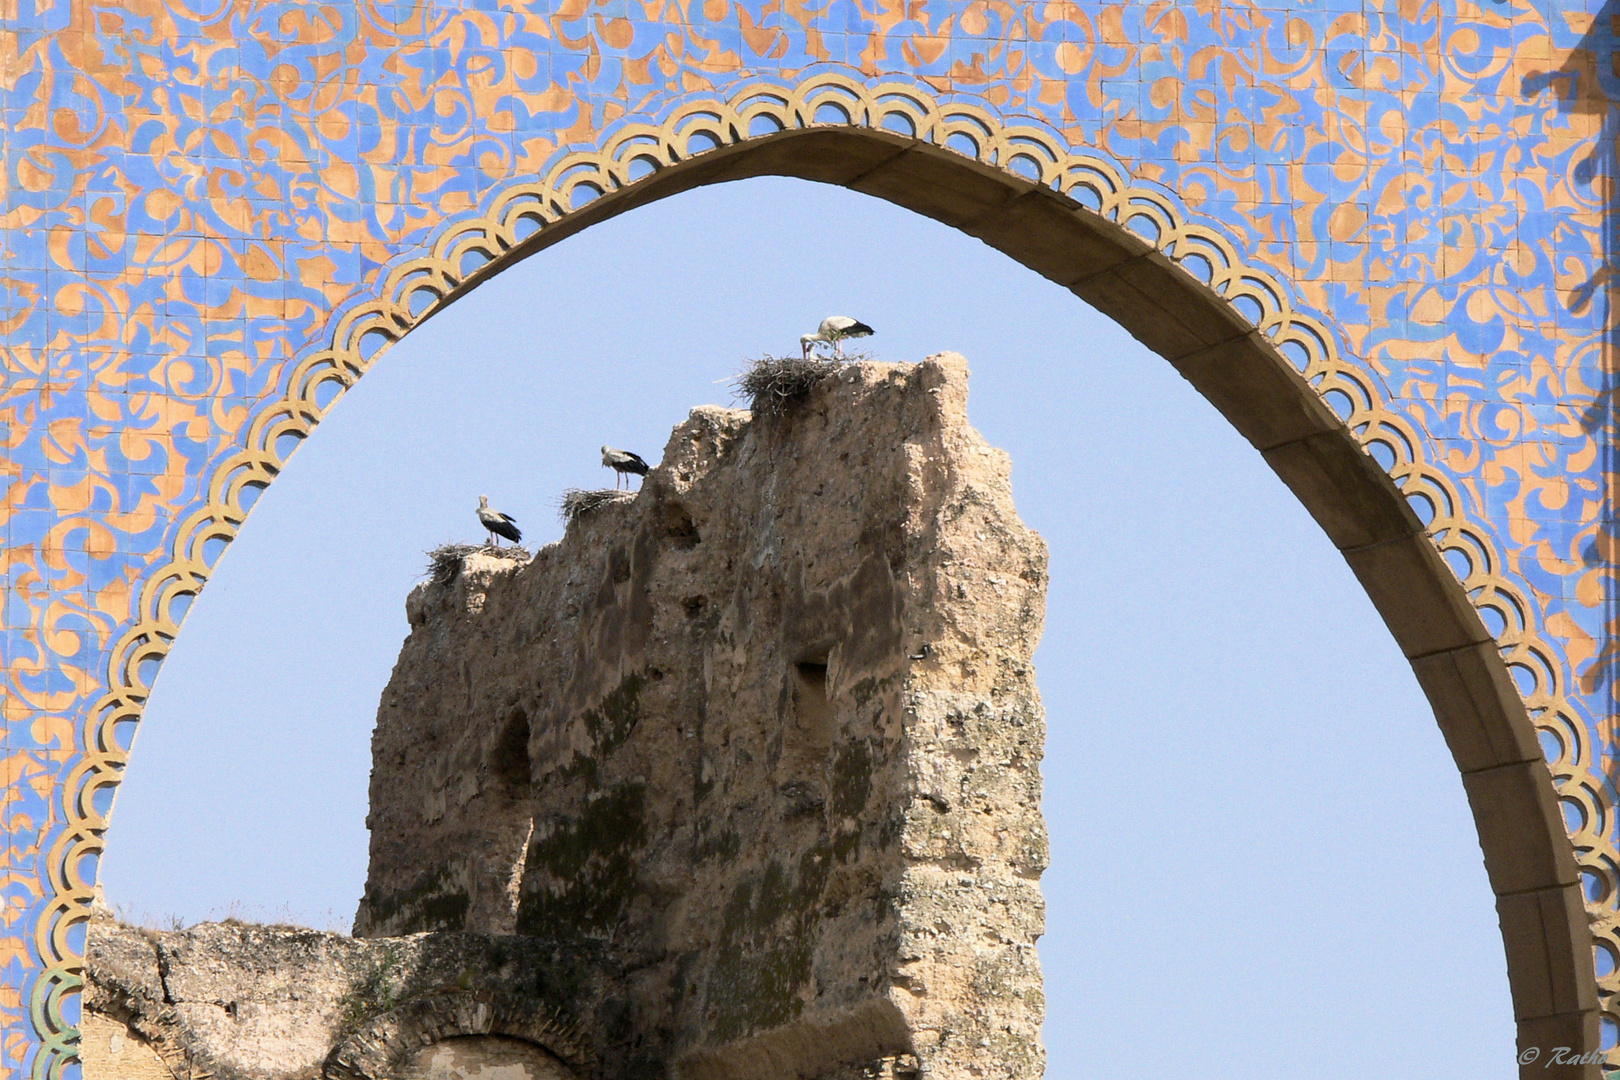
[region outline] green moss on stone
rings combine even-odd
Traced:
[[[531,842],[526,863],[526,879],[541,871],[552,880],[529,887],[521,898],[517,919],[517,932],[528,936],[565,937],[575,933],[600,933],[613,929],[637,893],[636,866],[648,832],[645,819],[645,784],[627,784],[587,802],[578,816],[551,829],[548,834]]]
[[[603,698],[598,707],[587,711],[582,718],[595,746],[595,756],[601,758],[610,755],[627,741],[641,719],[641,694],[645,684],[643,676],[638,673],[629,676],[616,688]]]
[[[718,858],[729,862],[737,857],[741,850],[741,837],[735,829],[728,829],[717,835],[703,835],[697,845],[695,855],[696,861],[705,862]]]
[[[406,889],[394,891],[367,891],[362,902],[370,912],[373,924],[389,924],[395,933],[412,933],[430,930],[464,930],[470,899],[466,890],[452,885],[448,867],[440,866],[426,873],[414,884]]]
[[[870,797],[872,785],[873,761],[871,749],[866,742],[851,742],[840,747],[833,761],[831,792],[831,810],[834,821],[857,817],[864,809]]]
[[[802,1013],[812,976],[813,962],[818,941],[819,909],[833,866],[833,849],[824,842],[804,852],[795,865],[772,860],[757,879],[737,884],[723,912],[721,933],[708,985],[708,1004],[714,1017],[714,1038],[724,1041],[785,1023]]]
[[[578,754],[561,773],[564,778],[584,780],[592,788],[601,783],[601,762],[626,743],[641,719],[641,695],[646,679],[638,672],[627,677],[594,708],[582,713],[581,719],[591,740],[591,752]]]
[[[398,982],[400,957],[398,948],[390,946],[383,951],[382,955],[339,1001],[342,1029],[353,1032],[372,1018],[395,1008],[400,1002],[400,989]]]
[[[733,946],[720,950],[714,976],[720,986],[710,995],[710,1002],[717,1010],[712,1038],[724,1042],[787,1023],[801,1014],[805,1003],[802,992],[810,981],[815,942],[799,938],[779,946],[745,953]]]

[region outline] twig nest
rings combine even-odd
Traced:
[[[571,525],[582,515],[609,504],[628,500],[635,496],[635,492],[613,489],[584,489],[572,488],[565,491],[559,502],[559,514],[566,523]]]

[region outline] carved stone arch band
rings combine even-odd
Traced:
[[[1362,368],[1343,360],[1334,328],[1294,303],[1288,283],[1239,259],[1237,246],[1163,190],[1133,184],[1101,154],[1070,146],[1046,125],[1001,117],[987,102],[936,101],[914,83],[863,83],[832,72],[788,88],[772,80],[745,84],[722,106],[710,98],[675,107],[661,123],[621,125],[595,147],[561,153],[544,178],[512,185],[440,232],[428,253],[389,266],[375,295],[338,312],[326,343],[295,363],[280,401],[258,413],[237,452],[208,479],[208,505],[180,527],[168,564],[146,581],[137,624],[113,648],[106,693],[94,708],[81,762],[62,789],[67,828],[51,854],[53,899],[36,944],[54,973],[35,987],[35,1017],[60,1016],[60,995],[76,987],[78,958],[67,934],[84,916],[105,826],[96,792],[117,782],[126,761],[124,730],[140,717],[152,671],[178,630],[179,615],[247,514],[249,495],[271,483],[291,451],[391,343],[489,277],[591,224],[682,190],[759,175],[783,175],[840,185],[883,198],[974,235],[1105,312],[1178,368],[1261,453],[1345,555],[1417,672],[1464,778],[1500,911],[1521,1045],[1597,1046],[1597,990],[1591,955],[1593,931],[1620,956],[1615,910],[1617,863],[1593,747],[1567,696],[1562,667],[1535,624],[1534,605],[1504,573],[1502,559],[1460,488],[1430,462],[1424,436]],[[1618,970],[1602,979],[1605,996],[1620,988]],[[1537,731],[1557,749],[1549,767]],[[1594,912],[1590,933],[1582,889]]]

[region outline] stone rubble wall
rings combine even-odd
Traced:
[[[591,985],[577,974],[600,966],[526,939],[446,932],[367,940],[295,927],[225,922],[163,932],[123,925],[105,914],[92,921],[88,944],[83,1055],[86,1080],[315,1080],[403,1080],[414,1052],[439,1037],[491,1040],[489,1062],[526,1066],[527,1072],[507,1071],[507,1080],[558,1080],[592,1072],[593,1051],[570,1011],[578,1003],[590,1007]]]
[[[331,1002],[353,998],[353,955],[395,941],[518,941],[547,989],[546,1007],[577,1026],[588,1054],[567,1065],[582,1076],[699,1079],[1040,1077],[1042,1000],[1035,944],[1044,923],[1038,879],[1047,862],[1038,770],[1045,728],[1030,662],[1045,614],[1046,548],[1012,508],[1009,460],[968,426],[966,363],[946,353],[914,366],[851,362],[801,400],[761,415],[704,406],[679,425],[636,497],[589,511],[527,565],[471,554],[454,580],[419,585],[406,601],[411,630],[379,708],[373,742],[370,869],[352,943],[310,947],[336,979],[304,1013],[301,1062],[347,1037]],[[252,1021],[210,1005],[174,1006],[170,1022],[206,1043]],[[483,993],[501,980],[473,956],[458,975],[461,993]],[[442,997],[456,986],[425,980],[415,992]],[[241,1076],[305,1075],[267,1072],[266,1058]],[[297,1028],[290,1003],[277,1030]]]

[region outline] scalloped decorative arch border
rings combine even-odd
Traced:
[[[207,484],[207,505],[182,521],[169,562],[148,579],[140,593],[135,622],[111,651],[104,696],[94,705],[83,734],[85,756],[60,788],[66,828],[48,854],[51,896],[35,944],[46,964],[30,1002],[32,1020],[45,1039],[35,1072],[52,1075],[76,1056],[75,1031],[63,1018],[63,997],[80,989],[83,960],[68,936],[87,919],[93,881],[84,872],[103,851],[107,816],[95,806],[101,791],[116,786],[129,756],[118,729],[138,722],[156,668],[177,633],[185,608],[209,577],[208,544],[233,539],[249,511],[243,494],[269,485],[292,452],[385,349],[444,306],[528,253],[526,241],[653,173],[709,152],[797,128],[856,126],[931,143],[1068,196],[1079,214],[1090,214],[1129,230],[1231,306],[1293,364],[1427,521],[1426,530],[1491,628],[1538,731],[1555,739],[1560,754],[1549,762],[1561,802],[1581,823],[1570,835],[1586,887],[1594,939],[1620,957],[1620,854],[1607,836],[1611,816],[1586,728],[1565,694],[1570,675],[1533,623],[1534,604],[1501,570],[1503,561],[1488,534],[1469,519],[1463,492],[1425,458],[1423,432],[1389,405],[1367,373],[1343,359],[1329,325],[1292,305],[1288,289],[1264,268],[1246,265],[1217,226],[1195,220],[1163,192],[1133,184],[1117,167],[1032,120],[1006,121],[987,104],[936,101],[913,83],[889,82],[870,86],[829,72],[789,88],[773,83],[748,84],[723,103],[705,97],[678,105],[661,124],[626,124],[597,147],[562,153],[543,178],[507,188],[483,212],[451,224],[426,253],[388,268],[376,297],[337,314],[326,346],[307,354],[291,371],[282,397],[254,418],[241,449],[217,468]],[[1597,979],[1606,1018],[1620,986],[1619,968]]]

